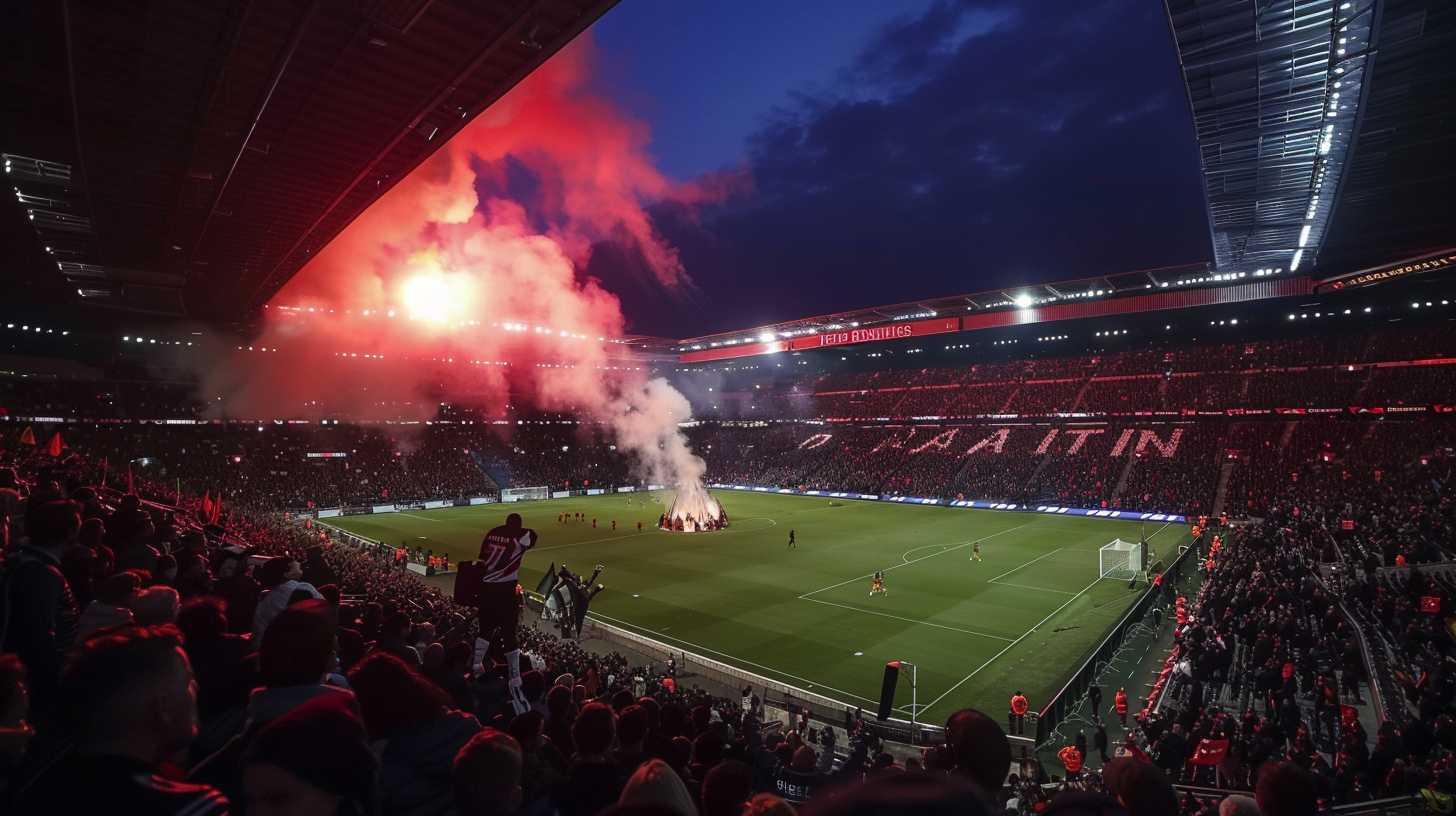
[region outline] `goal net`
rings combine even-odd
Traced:
[[[1141,542],[1123,540],[1119,538],[1099,548],[1099,577],[1104,578],[1130,580],[1142,572],[1142,558],[1143,546]]]
[[[546,486],[539,486],[535,487],[505,488],[501,490],[501,502],[511,502],[529,500],[542,500],[550,498],[550,488]]]

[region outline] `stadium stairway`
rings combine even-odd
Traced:
[[[480,451],[471,449],[469,453],[472,460],[488,479],[494,483],[497,490],[511,486],[509,467],[502,462],[487,460]]]
[[[1211,516],[1218,517],[1223,513],[1226,506],[1227,490],[1233,470],[1236,466],[1235,461],[1226,461],[1221,464],[1216,493],[1212,509]]]
[[[1127,460],[1109,497],[1110,502],[1114,506],[1121,506],[1119,502],[1133,470],[1140,457],[1133,454],[1133,456],[1127,456]]]

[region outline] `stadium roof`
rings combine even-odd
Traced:
[[[615,4],[616,0],[278,0],[226,3],[163,0],[142,5],[68,2],[23,4],[8,18],[4,66],[5,113],[0,138],[9,180],[24,211],[0,212],[6,246],[34,245],[68,295],[87,303],[145,312],[229,320],[255,309],[351,220],[474,117]],[[28,243],[16,223],[35,231]]]
[[[1336,273],[1378,263],[1392,256],[1415,256],[1423,250],[1456,245],[1456,196],[1451,195],[1456,176],[1456,114],[1456,5],[1446,0],[1384,0],[1379,5],[1374,36],[1370,88],[1365,97],[1345,178],[1320,257],[1320,265]]]
[[[1003,326],[1278,298],[1311,293],[1315,281],[1279,267],[1263,267],[1245,272],[1217,272],[1204,265],[1147,270],[927,299],[811,317],[679,340],[670,350],[683,354],[683,361],[718,359],[816,347]],[[891,327],[884,336],[867,331],[874,327]],[[838,336],[849,331],[858,337]]]
[[[1313,262],[1326,237],[1366,85],[1372,29],[1371,0],[1310,0],[1167,0],[1169,18],[1179,52],[1199,147],[1216,265],[1220,270],[1239,269],[1249,264],[1279,264],[1295,269]]]
[[[1456,6],[1441,0],[1166,0],[1172,30],[1178,47],[1199,144],[1216,268],[1223,272],[1273,264],[1296,270],[1318,264],[1324,272],[1341,273],[1352,267],[1450,243],[1453,220],[1448,186],[1456,126],[1449,112],[1456,84],[1451,56]]]

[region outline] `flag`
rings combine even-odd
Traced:
[[[1190,764],[1199,765],[1217,765],[1221,763],[1228,753],[1230,746],[1230,741],[1226,739],[1202,739],[1196,749],[1193,756],[1188,760]]]
[[[553,561],[549,568],[542,576],[535,590],[536,594],[543,596],[550,590],[556,574],[556,568]]]
[[[212,513],[208,522],[215,525],[219,523],[222,503],[221,493],[218,498],[213,502],[212,509]]]
[[[37,442],[32,426],[27,426],[21,433],[19,439],[20,444],[35,446]]]
[[[56,431],[49,441],[47,447],[47,453],[53,457],[59,458],[65,445],[62,439],[60,433]]]
[[[210,491],[206,491],[202,500],[201,507],[202,520],[206,523],[210,523],[213,515],[213,504],[210,495]]]

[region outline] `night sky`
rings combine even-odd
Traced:
[[[718,174],[734,182],[726,199],[694,210],[663,204],[652,211],[659,230],[678,246],[698,291],[667,298],[632,273],[631,253],[604,248],[588,269],[620,294],[634,332],[682,336],[910,299],[1206,260],[1211,257],[1192,124],[1163,5],[1145,0],[976,2],[876,2],[807,0],[710,4],[625,0],[591,29],[603,63],[599,90],[652,126],[652,153],[665,172],[680,180]]]

